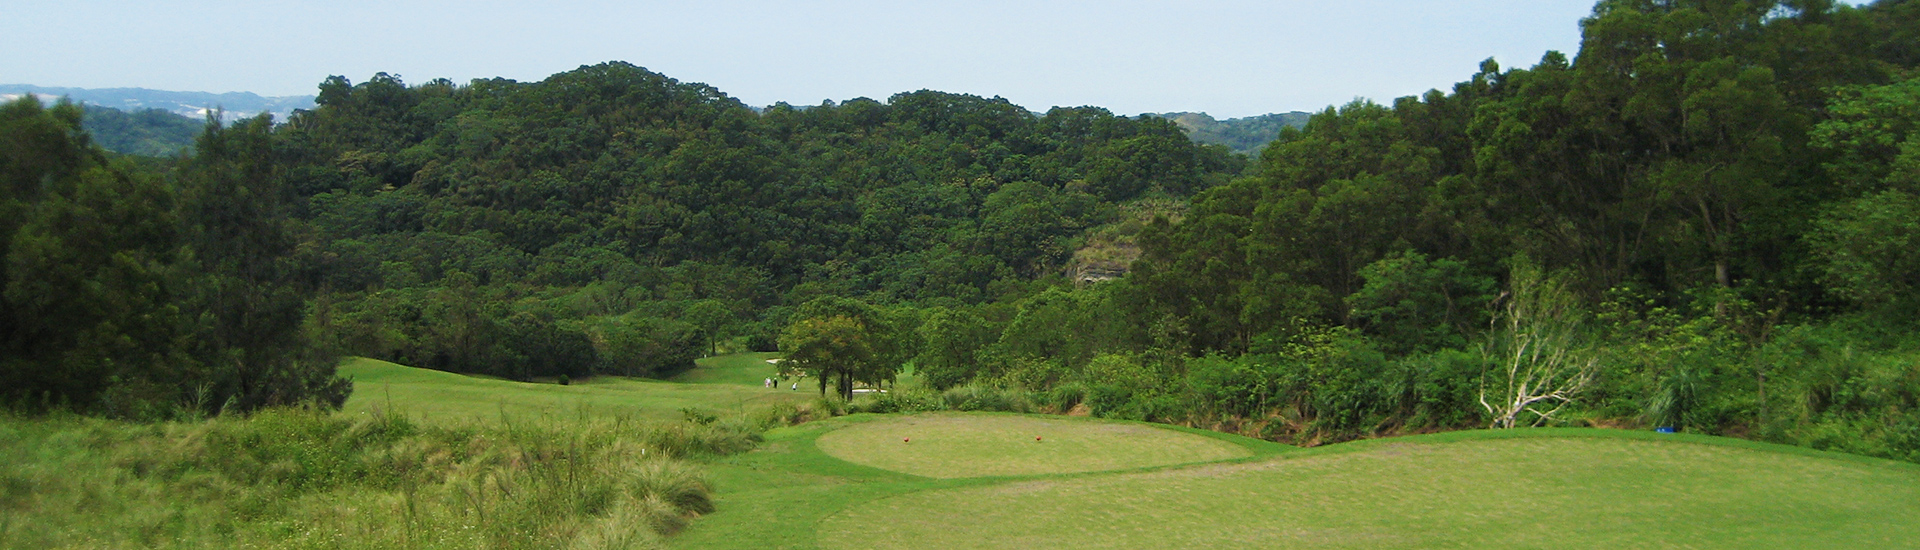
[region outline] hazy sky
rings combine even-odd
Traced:
[[[529,82],[583,65],[621,59],[687,82],[704,82],[751,105],[805,104],[926,89],[1003,97],[1036,111],[1057,105],[1098,105],[1126,115],[1144,112],[1204,111],[1222,118],[1295,110],[1315,110],[1361,97],[1384,101],[1465,80],[1489,56],[1508,66],[1533,65],[1547,49],[1578,52],[1578,20],[1590,12],[1593,0],[1397,0],[1078,2],[976,0],[964,2],[780,1],[684,2],[326,1],[200,1],[0,0],[0,36],[6,36],[8,53],[0,56],[0,83],[80,87],[135,87],[187,91],[249,91],[265,95],[312,95],[321,79],[336,73],[358,83],[379,70],[401,75],[410,84],[443,77],[459,82],[495,75]]]

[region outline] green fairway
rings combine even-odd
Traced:
[[[718,414],[736,413],[771,404],[785,402],[801,402],[817,396],[813,392],[763,388],[760,382],[774,371],[764,360],[770,354],[742,354],[701,359],[694,368],[671,382],[603,376],[565,386],[498,380],[403,366],[373,359],[354,358],[340,365],[339,372],[354,379],[356,389],[343,408],[344,413],[357,414],[389,407],[420,419],[440,421],[493,421],[547,417],[558,415],[622,415],[644,420],[679,420],[683,407]]]
[[[816,443],[824,453],[854,463],[926,477],[943,478],[1044,474],[1112,470],[1220,460],[1249,456],[1251,452],[1237,445],[1192,434],[1134,424],[1095,422],[1065,418],[954,413],[896,416],[839,429],[820,437]]]
[[[780,353],[766,352],[754,352],[718,356],[702,359],[696,362],[696,367],[671,379],[672,382],[692,384],[729,384],[759,387],[766,378],[774,376],[777,368],[767,361],[779,357]]]
[[[918,492],[859,504],[827,519],[818,527],[820,548],[1004,548],[1008,547],[1161,548],[1281,547],[1294,548],[1425,548],[1446,547],[1585,548],[1892,548],[1920,541],[1920,469],[1727,446],[1606,437],[1473,439],[1457,438],[1372,442],[1290,458],[1140,473],[1029,481]]]

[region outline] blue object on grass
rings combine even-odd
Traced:
[[[1671,434],[1676,432],[1675,427],[1667,426],[1656,427],[1655,431],[1659,433]]]

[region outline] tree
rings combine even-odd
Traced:
[[[902,322],[883,310],[857,300],[827,296],[812,300],[796,309],[779,340],[780,349],[788,355],[783,363],[819,378],[823,395],[829,377],[837,378],[836,385],[839,394],[850,400],[854,385],[862,383],[873,385],[893,382],[903,364],[917,352],[914,335]]]
[[[789,325],[780,338],[780,346],[785,355],[783,362],[787,367],[817,377],[822,396],[830,379],[835,380],[836,394],[845,399],[851,399],[854,381],[860,374],[875,370],[879,359],[872,333],[866,325],[857,319],[837,315],[828,317],[800,319]]]
[[[708,355],[717,355],[717,341],[721,338],[723,330],[735,319],[731,310],[718,300],[708,299],[698,301],[689,306],[684,313],[685,317],[695,326],[700,329],[708,345]]]
[[[1920,78],[1912,78],[1882,86],[1850,86],[1837,89],[1829,107],[1832,118],[1816,126],[1811,135],[1815,145],[1837,154],[1824,167],[1853,198],[1836,202],[1820,216],[1804,238],[1814,251],[1815,264],[1828,291],[1863,307],[1890,310],[1910,309],[1920,284],[1920,254],[1913,251],[1920,238],[1920,160]]]
[[[1379,338],[1384,347],[1390,351],[1407,352],[1465,345],[1465,337],[1486,320],[1482,313],[1494,287],[1493,279],[1472,274],[1467,263],[1449,258],[1430,260],[1419,252],[1405,251],[1379,260],[1361,269],[1359,274],[1366,280],[1365,286],[1347,298],[1353,323]]]
[[[1512,279],[1497,326],[1483,352],[1490,362],[1489,370],[1482,375],[1479,403],[1493,417],[1489,427],[1499,429],[1514,427],[1530,414],[1530,425],[1537,426],[1552,420],[1554,414],[1573,401],[1592,383],[1597,372],[1598,360],[1583,346],[1581,314],[1574,296],[1559,279],[1545,275],[1529,260],[1523,257],[1514,260]]]
[[[196,313],[195,355],[209,362],[211,406],[249,410],[266,406],[313,402],[338,408],[351,391],[351,381],[335,376],[337,358],[318,353],[302,329],[306,315],[305,290],[298,286],[298,268],[293,259],[299,230],[291,212],[295,198],[285,176],[286,164],[276,148],[271,117],[265,114],[227,127],[213,116],[196,144],[197,153],[176,175],[181,193],[181,223],[191,272],[190,291],[182,300],[183,308]]]
[[[1864,308],[1910,309],[1920,291],[1920,222],[1920,198],[1901,190],[1888,190],[1837,205],[1817,221],[1816,226],[1806,237],[1819,259],[1824,281],[1831,292]]]
[[[999,333],[984,319],[969,309],[952,309],[942,308],[934,311],[917,330],[924,344],[915,361],[916,373],[925,384],[936,389],[943,389],[964,384],[973,379],[979,369],[978,353],[992,343]]]
[[[186,316],[175,302],[180,286],[179,238],[173,210],[174,196],[156,176],[121,162],[108,163],[78,130],[78,108],[64,101],[49,111],[29,97],[0,108],[0,171],[9,179],[0,198],[0,231],[0,344],[0,391],[28,406],[65,404],[79,410],[127,416],[158,414],[191,400],[206,378],[188,352]]]

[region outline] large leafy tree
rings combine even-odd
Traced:
[[[195,382],[205,380],[187,349],[183,313],[175,300],[179,292],[178,233],[172,210],[173,196],[157,177],[122,163],[112,163],[80,133],[80,108],[64,101],[49,110],[31,96],[0,107],[0,168],[6,193],[0,200],[0,256],[4,257],[0,295],[0,382],[11,399],[26,407],[59,406],[126,415],[159,413],[190,398]]]
[[[918,352],[917,336],[904,320],[887,311],[854,299],[827,296],[812,300],[795,310],[779,340],[780,350],[786,353],[787,366],[817,377],[823,394],[829,379],[834,379],[837,393],[850,400],[855,384],[877,385],[892,382],[904,364]]]
[[[273,141],[271,119],[266,114],[226,127],[213,119],[196,144],[197,153],[178,174],[187,258],[193,275],[183,308],[194,312],[194,354],[209,363],[209,384],[220,405],[244,409],[295,403],[313,398],[338,407],[350,392],[351,383],[334,375],[334,357],[314,354],[303,328],[306,313],[305,292],[296,278],[299,272],[293,256],[298,241],[290,207],[294,197],[285,177],[286,166]]]

